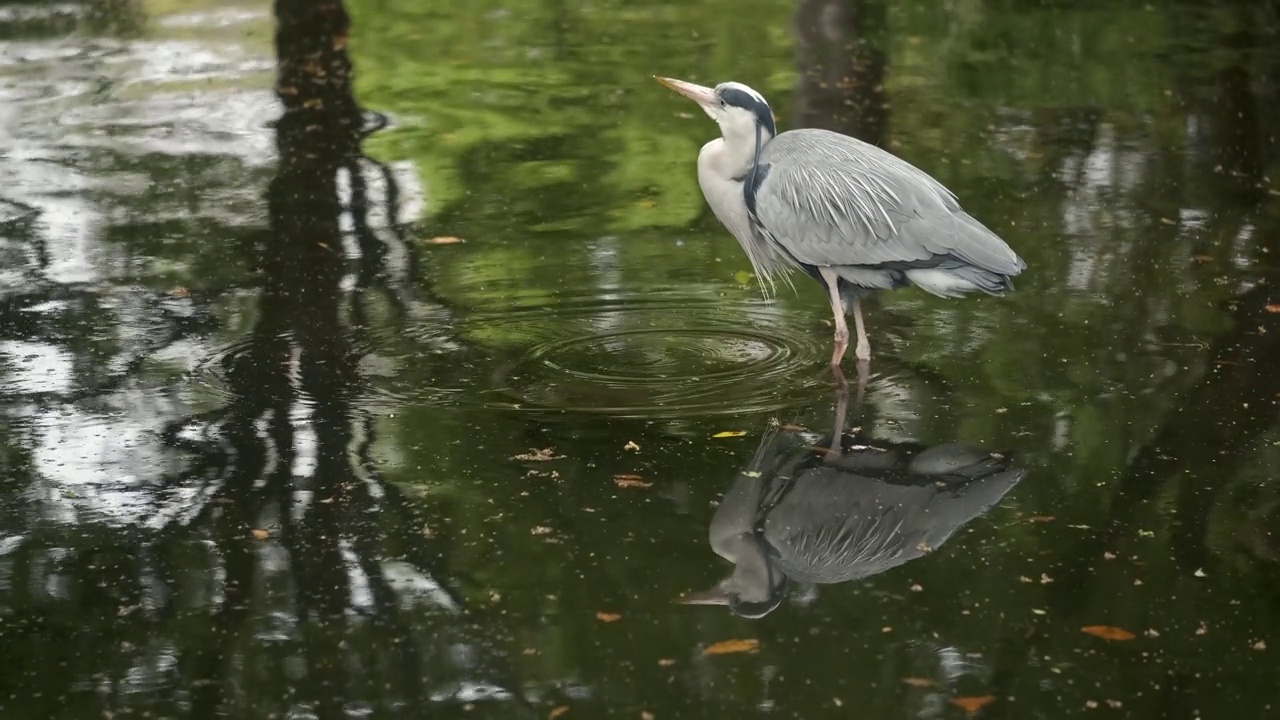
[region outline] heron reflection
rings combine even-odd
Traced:
[[[727,605],[735,615],[760,619],[780,605],[791,582],[819,584],[841,583],[876,575],[937,549],[965,524],[989,510],[1025,476],[1008,455],[953,443],[927,447],[915,444],[883,442],[843,432],[843,412],[837,410],[837,426],[828,437],[793,426],[770,426],[746,469],[739,472],[711,520],[709,538],[714,552],[735,565],[730,575],[709,590],[684,596],[679,602],[700,605]]]

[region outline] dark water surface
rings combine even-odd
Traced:
[[[535,1],[345,0],[327,0],[0,2],[0,712],[6,718],[1228,718],[1280,718],[1280,36],[1280,4],[879,0]],[[912,290],[883,297],[867,310],[876,355],[864,404],[848,407],[841,453],[828,453],[839,402],[824,368],[831,332],[823,294],[808,279],[764,301],[740,249],[704,207],[692,163],[716,128],[692,106],[655,84],[651,75],[748,82],[769,96],[782,126],[832,127],[884,145],[936,175],[1029,262],[1012,297],[945,302]],[[757,595],[742,610],[674,603],[733,574]]]

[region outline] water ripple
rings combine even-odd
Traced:
[[[439,318],[422,317],[402,325],[375,327],[353,351],[359,358],[358,404],[368,408],[391,408],[402,404],[485,407],[536,413],[595,413],[628,417],[666,418],[775,411],[823,396],[831,389],[825,371],[830,336],[816,322],[759,299],[675,290],[636,292],[586,291],[512,297],[461,314],[452,320],[450,343],[442,345]],[[285,337],[274,348],[255,347],[252,339],[244,338],[218,348],[193,371],[196,382],[217,395],[230,398],[237,388],[261,386],[263,374],[285,373],[297,399],[311,402],[298,378],[298,358]]]
[[[466,321],[467,333],[517,346],[516,358],[498,366],[491,383],[504,406],[526,410],[588,412],[625,416],[662,417],[722,414],[775,410],[822,391],[826,336],[808,323],[799,323],[777,306],[756,300],[730,300],[711,294],[694,294],[666,291],[629,296],[614,294],[603,297],[565,297],[471,315]]]

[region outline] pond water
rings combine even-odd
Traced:
[[[535,1],[291,0],[92,0],[88,2],[0,2],[0,708],[5,718],[1068,718],[1265,718],[1280,709],[1280,155],[1280,4],[878,0]],[[653,82],[655,73],[706,83],[743,80],[767,95],[782,127],[827,126],[885,146],[936,176],[1028,262],[1011,296],[945,301],[912,289],[878,297],[866,310],[874,351],[864,399],[841,397],[826,370],[832,331],[823,292],[806,277],[764,299],[742,251],[706,208],[693,172],[697,150],[716,130],[692,105]],[[735,604],[691,604],[733,577]]]

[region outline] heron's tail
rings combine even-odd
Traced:
[[[1002,296],[1013,290],[1012,276],[994,272],[975,266],[959,263],[945,264],[930,268],[907,269],[904,274],[911,283],[936,296],[947,298],[954,298],[974,292],[982,292],[989,295]]]

